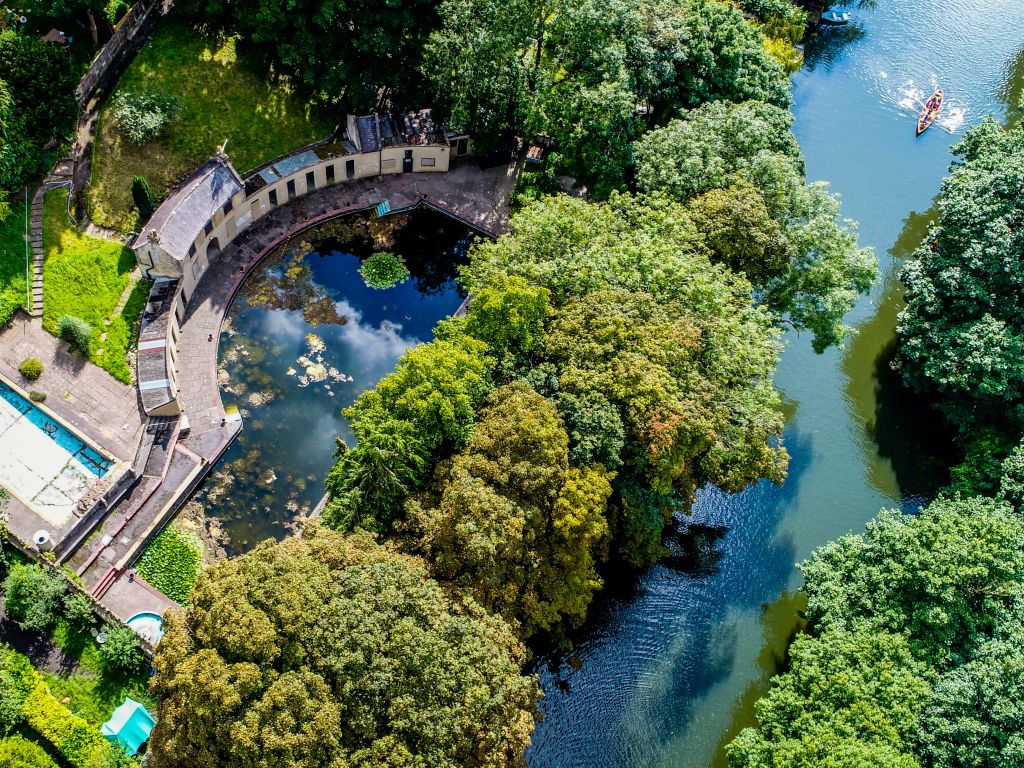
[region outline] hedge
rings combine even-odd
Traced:
[[[16,736],[0,740],[0,768],[58,768],[57,764],[52,760],[44,749],[37,744],[21,737]]]
[[[75,768],[88,768],[97,764],[100,752],[111,747],[96,726],[74,715],[53,696],[46,682],[40,679],[24,701],[24,712],[28,724],[52,744],[57,751]]]

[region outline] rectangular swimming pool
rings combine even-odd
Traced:
[[[3,382],[0,382],[0,484],[54,527],[59,528],[68,522],[74,514],[75,507],[93,485],[113,467],[113,461],[101,454],[62,424]]]

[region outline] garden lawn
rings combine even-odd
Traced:
[[[54,641],[66,654],[77,661],[78,667],[72,674],[56,673],[42,673],[57,701],[70,696],[70,702],[66,705],[72,713],[98,726],[108,719],[116,707],[123,703],[125,696],[129,696],[145,705],[151,711],[155,711],[155,700],[147,691],[148,671],[143,671],[131,676],[105,674],[100,659],[98,645],[93,637],[87,632],[72,630],[65,620],[60,619],[51,634]]]
[[[27,295],[27,266],[24,234],[26,218],[24,200],[17,200],[11,206],[9,214],[0,224],[0,326],[5,325],[10,319],[15,309],[26,305]]]
[[[52,333],[58,335],[58,321],[62,316],[69,315],[81,318],[93,329],[88,358],[122,382],[131,383],[131,372],[126,359],[131,342],[132,325],[144,303],[129,299],[124,310],[115,314],[120,298],[133,279],[132,274],[136,264],[134,254],[120,243],[84,235],[67,220],[65,190],[57,189],[47,193],[44,206],[43,242],[46,258],[44,269],[44,305],[43,326]]]
[[[94,152],[92,186],[89,193],[92,218],[98,224],[127,231],[138,229],[139,222],[131,194],[131,178],[136,175],[146,178],[157,201],[199,164],[210,158],[226,138],[232,163],[240,172],[329,135],[333,128],[330,122],[314,114],[308,102],[293,93],[287,82],[279,78],[273,81],[246,62],[238,49],[237,38],[209,37],[181,23],[170,22],[161,26],[135,59],[102,110]],[[158,92],[178,98],[179,116],[157,137],[142,144],[132,144],[117,128],[112,106],[120,93]]]

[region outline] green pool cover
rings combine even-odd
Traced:
[[[126,696],[125,702],[116,709],[109,720],[100,727],[101,732],[108,740],[120,744],[129,755],[134,755],[149,736],[156,721],[142,704]]]

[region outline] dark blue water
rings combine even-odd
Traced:
[[[296,517],[309,513],[324,494],[323,480],[332,464],[336,437],[355,442],[341,410],[394,369],[396,361],[409,348],[430,339],[437,321],[456,312],[462,300],[454,282],[454,267],[464,256],[470,235],[463,226],[425,210],[401,220],[394,216],[387,226],[396,231],[376,234],[390,240],[386,245],[371,243],[364,227],[352,226],[341,237],[311,231],[248,276],[229,312],[219,346],[221,390],[226,405],[235,404],[243,415],[243,431],[195,498],[230,536],[228,552],[242,552],[264,538],[285,536]],[[404,257],[413,277],[390,290],[368,288],[358,271],[362,259],[374,250],[390,250]]]
[[[702,768],[723,763],[721,745],[741,726],[751,723],[752,703],[782,659],[787,641],[797,625],[799,574],[794,565],[830,539],[861,527],[882,507],[918,508],[945,480],[940,423],[932,413],[897,388],[887,364],[900,297],[894,270],[923,236],[932,203],[951,158],[948,151],[966,127],[990,112],[1003,119],[1021,91],[1024,39],[1020,0],[878,0],[875,9],[854,7],[856,26],[825,36],[808,46],[808,66],[794,77],[795,131],[805,152],[810,179],[827,179],[842,198],[845,215],[860,221],[861,241],[876,248],[884,277],[849,317],[861,332],[845,349],[815,355],[807,338],[790,335],[776,379],[792,411],[783,437],[792,457],[789,479],[780,487],[763,484],[731,497],[710,489],[701,494],[671,567],[664,564],[622,584],[602,601],[571,653],[544,652],[537,663],[546,696],[528,760],[530,768]],[[937,82],[946,88],[949,105],[943,124],[914,140],[915,100],[930,93]]]

